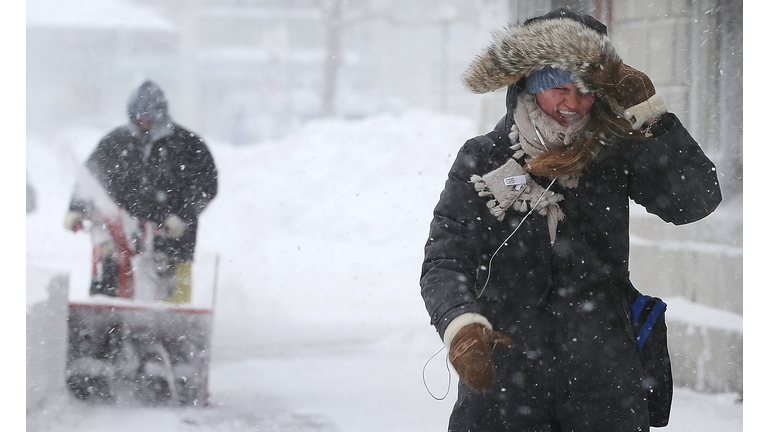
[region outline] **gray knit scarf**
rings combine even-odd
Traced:
[[[519,97],[517,106],[513,114],[515,122],[509,135],[514,153],[513,157],[502,166],[484,175],[473,175],[471,179],[479,196],[489,198],[487,205],[490,211],[499,221],[503,220],[509,207],[524,214],[533,209],[547,218],[550,241],[554,244],[558,222],[565,217],[558,203],[564,198],[562,194],[552,192],[536,183],[517,160],[527,162],[550,150],[563,149],[577,140],[583,138],[584,125],[590,120],[588,115],[576,123],[567,127],[562,126],[539,108],[533,95],[523,92]],[[578,185],[579,175],[559,176],[556,180],[565,187],[574,188]]]

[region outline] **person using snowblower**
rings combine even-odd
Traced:
[[[84,221],[90,221],[94,240],[94,272],[90,293],[134,298],[134,289],[141,285],[136,257],[143,257],[152,262],[152,277],[159,286],[156,298],[177,303],[189,302],[191,298],[191,267],[194,255],[199,215],[217,194],[217,170],[208,148],[201,138],[173,121],[169,115],[167,98],[155,82],[147,80],[130,95],[127,111],[129,123],[106,134],[86,162],[88,174],[79,180],[64,221],[65,228],[74,232],[84,228]]]
[[[476,94],[507,87],[507,113],[490,133],[468,140],[459,151],[436,206],[426,244],[420,284],[426,308],[448,351],[448,358],[460,377],[458,397],[449,420],[449,431],[644,431],[667,424],[671,398],[671,373],[666,382],[646,381],[631,316],[638,292],[629,281],[629,199],[666,221],[680,226],[711,215],[722,199],[715,167],[674,114],[669,112],[648,75],[622,62],[608,38],[606,26],[589,15],[579,15],[562,8],[497,32],[489,46],[480,53],[462,77],[465,85]],[[667,392],[660,411],[651,406],[648,387]],[[666,331],[664,326],[660,348],[666,355]]]

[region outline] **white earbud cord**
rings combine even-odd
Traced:
[[[477,297],[483,296],[482,295],[489,282],[491,273],[492,261],[500,250],[509,240],[513,236],[528,217],[536,208],[536,206],[540,203],[547,191],[549,190],[556,180],[555,177],[542,193],[535,203],[513,231],[499,246],[489,260],[487,277],[484,285]],[[448,369],[448,358],[446,354],[446,367],[449,373],[448,389],[443,397],[439,398],[434,395],[430,390],[426,382],[426,368],[430,361],[442,351],[446,347],[443,347],[431,357],[427,361],[424,366],[422,372],[422,378],[426,389],[433,398],[437,400],[444,400],[450,390],[451,379],[450,374],[450,369]],[[531,119],[537,136],[544,147],[548,151],[548,149],[533,119]]]
[[[445,349],[444,345],[440,350],[430,357],[425,364],[422,371],[422,375],[423,383],[428,392],[433,399],[438,400],[444,400],[447,396],[450,391],[451,381],[451,373],[448,364],[448,355],[446,354],[445,362],[446,364],[446,369],[448,372],[448,387],[445,394],[441,397],[435,396],[429,388],[426,379],[426,369],[428,364],[441,352]]]
[[[509,240],[517,231],[522,225],[529,215],[535,210],[537,205],[540,203],[547,191],[549,190],[556,180],[555,177],[552,181],[542,193],[536,202],[522,219],[515,229],[513,231],[499,246],[491,257],[488,264],[488,271],[486,280],[484,285],[480,292],[477,296],[478,298],[482,295],[488,284],[490,279],[492,262],[495,257],[502,247],[507,244]]]
[[[480,297],[489,283],[491,271],[491,265],[494,258],[499,251],[503,247],[522,225],[529,215],[533,212],[548,190],[549,190],[556,180],[555,177],[528,212],[521,220],[517,227],[513,231],[497,249],[491,257],[488,266],[488,275],[484,285],[477,297]],[[448,357],[446,353],[446,367],[449,376],[448,381],[448,389],[443,397],[436,397],[430,390],[427,384],[425,374],[426,376],[426,367],[439,353],[445,349],[444,346],[428,359],[423,368],[422,373],[422,379],[424,385],[431,397],[437,400],[444,400],[450,390],[451,380],[450,370],[448,367]]]

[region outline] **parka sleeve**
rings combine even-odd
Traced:
[[[118,144],[115,138],[121,131],[117,129],[103,137],[99,142],[84,164],[87,172],[97,184],[101,186],[106,194],[118,204],[124,196],[116,195],[116,191],[131,189],[125,185],[122,178],[119,174],[119,161],[117,153]],[[80,211],[89,216],[94,207],[94,194],[99,193],[91,188],[85,187],[79,182],[84,180],[82,178],[76,185],[70,203],[70,210]],[[89,184],[91,179],[87,179]]]
[[[674,114],[668,113],[672,120],[672,125],[667,132],[657,137],[649,138],[628,144],[629,188],[630,197],[649,212],[658,216],[665,221],[680,225],[697,221],[712,213],[722,200],[721,193],[715,166]]]
[[[467,142],[458,153],[433,214],[428,240],[425,247],[425,254],[420,281],[421,293],[433,324],[442,338],[446,327],[454,317],[468,312],[481,312],[475,297],[475,279],[481,253],[480,212],[487,209],[475,190],[470,178],[472,174],[478,173],[478,153],[481,146],[476,138]]]
[[[188,167],[179,173],[180,190],[183,190],[183,197],[176,211],[183,218],[187,220],[196,220],[217,194],[218,190],[218,173],[213,157],[205,143],[195,135],[185,137],[189,144],[184,159]]]

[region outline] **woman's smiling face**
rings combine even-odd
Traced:
[[[580,93],[574,83],[568,83],[553,87],[535,94],[535,98],[538,105],[544,112],[554,119],[562,126],[566,127],[582,119],[589,111],[594,103],[595,97],[591,94],[584,94]]]

